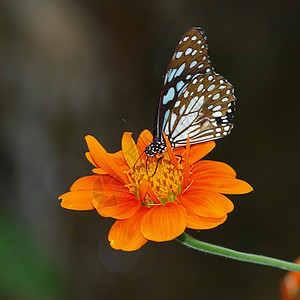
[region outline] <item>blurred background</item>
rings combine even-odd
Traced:
[[[251,183],[256,191],[248,195],[230,196],[236,206],[224,225],[212,230],[192,232],[193,237],[238,250],[266,255],[292,261],[300,255],[299,200],[299,53],[299,1],[254,1],[192,0],[154,1],[0,0],[1,22],[0,46],[1,136],[1,157],[0,252],[1,261],[0,282],[0,299],[279,299],[278,285],[285,272],[280,270],[238,262],[195,252],[174,241],[163,243],[148,242],[140,251],[128,253],[113,250],[108,246],[107,235],[113,220],[100,217],[95,211],[78,212],[61,209],[57,197],[68,190],[72,183],[79,177],[92,174],[91,166],[83,156],[87,149],[83,136],[90,134],[96,137],[109,152],[120,150],[121,137],[124,131],[132,131],[121,120],[126,120],[138,133],[147,128],[151,129],[166,67],[182,34],[191,26],[201,26],[207,33],[212,64],[217,72],[223,75],[234,85],[237,104],[235,127],[230,136],[217,142],[217,147],[207,158],[228,163],[237,171],[238,177]]]

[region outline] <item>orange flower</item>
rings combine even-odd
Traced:
[[[237,179],[235,171],[225,163],[205,160],[200,160],[216,146],[213,141],[195,145],[190,147],[188,140],[186,148],[182,147],[173,149],[165,136],[167,147],[163,155],[148,157],[144,152],[145,148],[153,139],[152,135],[147,129],[141,133],[136,145],[131,136],[133,133],[125,132],[122,139],[122,150],[113,154],[108,153],[93,136],[85,136],[89,150],[86,154],[87,159],[96,167],[92,170],[96,175],[80,178],[72,185],[69,192],[60,196],[61,206],[68,209],[81,210],[96,209],[101,216],[118,219],[111,228],[108,236],[111,246],[115,249],[121,249],[125,251],[137,250],[149,240],[160,242],[172,240],[182,234],[186,228],[199,229],[210,229],[222,224],[234,207],[231,201],[222,194],[240,194],[247,193],[253,190],[251,186],[244,181]]]
[[[284,300],[300,300],[300,272],[291,271],[286,274],[286,275],[282,281],[280,286],[281,290],[281,299]],[[296,264],[300,264],[300,256],[295,262]]]

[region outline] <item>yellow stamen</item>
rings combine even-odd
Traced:
[[[158,155],[154,157],[144,157],[137,162],[134,168],[127,172],[126,173],[131,183],[129,187],[130,192],[135,191],[133,192],[138,198],[139,192],[139,188],[142,181],[148,181],[151,188],[157,197],[160,203],[155,203],[147,193],[145,199],[141,199],[143,205],[149,206],[156,205],[164,205],[168,202],[174,202],[176,198],[177,194],[181,193],[182,188],[183,176],[183,166],[180,161],[178,164],[178,170],[173,164],[168,153],[165,153],[161,159],[161,155]]]

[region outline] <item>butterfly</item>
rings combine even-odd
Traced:
[[[178,43],[165,75],[157,110],[157,114],[153,132],[153,141],[146,147],[145,152],[148,156],[152,156],[156,154],[162,154],[166,147],[162,132],[166,134],[173,148],[185,146],[189,135],[191,145],[213,140],[221,138],[229,134],[233,126],[232,122],[235,109],[235,99],[233,87],[225,78],[215,72],[209,59],[208,51],[207,38],[203,30],[199,27],[193,27],[186,32]]]

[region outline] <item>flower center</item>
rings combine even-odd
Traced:
[[[174,202],[176,198],[177,194],[181,193],[183,178],[183,165],[179,162],[179,167],[177,170],[171,161],[167,152],[163,156],[159,155],[153,156],[148,156],[139,160],[136,164],[134,168],[130,170],[127,174],[133,188],[133,194],[140,199],[140,195],[139,191],[141,183],[147,181],[160,202],[159,204],[165,205],[168,202]],[[154,205],[158,205],[158,203],[155,203],[147,193],[145,199],[141,199],[143,205],[151,206]]]

